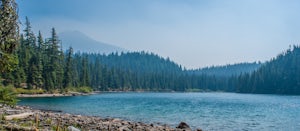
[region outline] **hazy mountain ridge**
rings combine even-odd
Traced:
[[[142,68],[138,70],[147,70],[146,66],[152,63],[155,64],[161,63],[162,58],[158,55],[143,53],[139,54],[134,52],[126,55],[122,54],[118,55],[121,57],[116,57],[117,54],[110,54],[117,52],[128,52],[125,49],[112,45],[100,42],[97,41],[89,37],[83,33],[78,31],[66,31],[59,34],[59,38],[60,38],[62,42],[63,50],[65,50],[71,47],[74,49],[74,52],[92,53],[107,54],[110,56],[106,57],[101,57],[103,58],[101,62],[109,66],[121,68],[120,67],[126,68],[130,67],[128,62],[126,63],[123,59],[129,60],[127,56],[131,55],[135,55],[137,59],[133,59],[129,64],[137,65],[133,68],[130,69],[133,70],[140,68]],[[238,75],[242,73],[248,73],[253,71],[260,67],[260,63],[254,63],[244,63],[232,64],[221,66],[214,66],[196,69],[194,70],[187,70],[188,73],[192,74],[201,75],[206,74],[204,75],[217,76],[224,76],[228,77],[234,75]],[[167,66],[170,66],[170,68],[175,69],[174,67],[175,65],[179,67],[177,64],[169,60],[172,64],[165,65],[164,70],[169,70]],[[153,58],[150,63],[149,55]],[[140,63],[148,63],[144,65]],[[106,58],[111,58],[109,60]],[[152,68],[148,70],[153,70]],[[145,60],[142,59],[145,58]]]
[[[109,54],[113,52],[126,52],[127,50],[120,47],[105,43],[97,41],[93,39],[81,32],[77,31],[64,31],[66,32],[62,32],[58,35],[62,42],[63,49],[65,50],[69,48],[71,46],[74,50],[76,52],[97,53],[103,54]]]

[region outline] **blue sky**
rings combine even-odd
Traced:
[[[294,44],[299,44],[300,40],[300,0],[18,0],[20,17],[23,21],[27,15],[30,19],[34,30],[36,31],[41,30],[45,35],[49,34],[51,27],[55,27],[58,32],[77,30],[82,32],[99,41],[116,45],[129,50],[148,51],[156,53],[164,57],[169,57],[176,62],[188,68],[194,68],[215,65],[220,65],[244,62],[263,61],[268,60],[277,55]]]

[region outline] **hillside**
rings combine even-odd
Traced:
[[[111,68],[115,68],[121,70],[126,70],[139,73],[156,73],[161,72],[159,73],[166,72],[164,73],[176,72],[180,72],[182,71],[181,66],[172,61],[168,58],[166,59],[157,55],[153,53],[139,52],[131,52],[127,53],[113,53],[108,55],[94,54],[90,54],[89,57],[91,61],[100,61],[100,63],[106,66]]]
[[[265,64],[260,68],[252,74],[247,74],[239,77],[239,83],[237,86],[237,92],[251,93],[255,93],[288,94],[300,94],[300,47],[298,46],[294,46],[293,49],[289,49],[285,52],[279,55]]]

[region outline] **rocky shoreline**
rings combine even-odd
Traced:
[[[134,122],[113,118],[104,118],[92,116],[88,116],[76,115],[65,113],[57,112],[46,110],[39,110],[33,109],[29,107],[23,106],[17,106],[13,108],[5,106],[0,109],[1,120],[0,123],[0,130],[25,131],[38,131],[36,130],[45,131],[53,130],[58,131],[80,131],[78,130],[87,131],[94,131],[98,130],[103,131],[190,131],[192,130],[186,123],[182,122],[175,128],[173,128],[167,125],[150,124],[146,124],[141,122]],[[196,131],[201,131],[201,129],[196,129]],[[23,118],[19,117],[23,115]],[[15,117],[18,116],[19,118]]]

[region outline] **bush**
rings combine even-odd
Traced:
[[[14,106],[16,105],[18,101],[17,99],[17,95],[13,88],[13,87],[10,86],[6,87],[0,86],[0,104],[2,104],[2,106],[8,105],[9,106]]]

